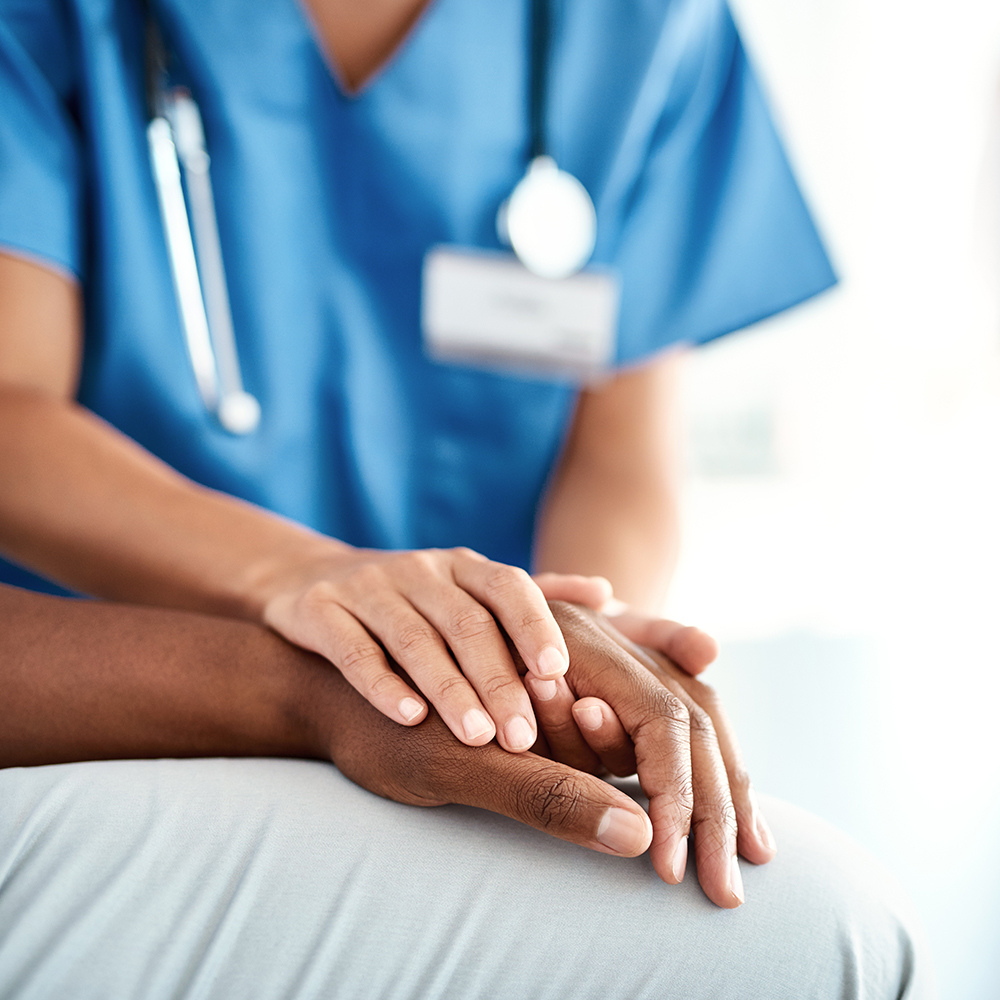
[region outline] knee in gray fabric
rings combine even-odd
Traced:
[[[772,863],[757,869],[744,865],[749,906],[751,892],[759,890],[768,900],[760,925],[762,948],[775,948],[790,971],[782,996],[819,996],[835,998],[901,998],[925,1000],[933,991],[927,948],[918,916],[905,891],[880,863],[846,835],[808,813],[780,801],[765,799],[763,803],[779,844],[779,854]],[[807,991],[794,993],[795,978]]]
[[[277,761],[123,761],[40,770],[7,799],[22,802],[26,822],[1,831],[0,923],[14,929],[0,945],[0,995],[15,997],[284,998],[523,1000],[629,1000],[761,998],[768,1000],[925,1000],[929,995],[925,958],[910,906],[899,888],[865,852],[828,825],[780,801],[763,802],[779,845],[778,857],[766,866],[742,865],[748,902],[734,912],[717,909],[703,896],[692,870],[681,887],[658,880],[647,857],[623,860],[569,845],[499,816],[459,806],[427,811],[398,805],[368,794],[320,763]]]

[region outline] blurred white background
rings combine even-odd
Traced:
[[[931,939],[942,996],[954,1000],[1000,998],[1000,275],[1000,1],[985,0],[734,0],[735,13],[843,282],[838,289],[790,313],[700,350],[692,359],[685,387],[688,475],[685,500],[685,547],[668,611],[713,631],[724,641],[724,655],[709,676],[729,703],[758,786],[812,809],[853,834],[894,869],[917,901]]]

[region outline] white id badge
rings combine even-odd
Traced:
[[[533,274],[511,254],[442,245],[429,250],[423,265],[422,323],[426,353],[435,360],[556,379],[591,381],[607,370],[614,357],[620,288],[614,274],[593,268],[556,281]]]

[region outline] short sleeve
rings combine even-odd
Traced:
[[[81,181],[78,129],[68,109],[71,66],[69,28],[64,15],[49,2],[0,3],[0,248],[45,260],[78,276],[82,269]]]
[[[788,308],[831,286],[837,280],[791,169],[728,8],[719,0],[680,0],[669,5],[659,42],[654,50],[609,182],[615,244],[609,258],[623,277],[619,362],[631,362],[673,343],[701,343]]]

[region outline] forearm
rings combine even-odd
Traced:
[[[677,560],[679,537],[676,497],[669,482],[646,481],[632,482],[579,469],[569,470],[550,490],[540,516],[536,535],[535,562],[537,570],[603,576],[611,581],[616,597],[638,610],[659,613]]]
[[[678,547],[677,484],[679,480],[677,393],[678,371],[684,355],[674,352],[650,360],[645,366],[620,372],[603,384],[581,392],[565,447],[538,517],[534,554],[536,570],[606,576],[611,581],[617,597],[639,610],[659,613],[676,560]]]
[[[267,755],[327,757],[333,730],[349,696],[355,697],[339,673],[314,655],[298,650],[263,628],[241,622],[181,612],[52,598],[0,586],[0,687],[3,693],[3,723],[0,727],[0,766],[31,765],[81,760],[165,756]]]
[[[115,600],[192,609],[259,620],[270,568],[293,556],[301,560],[312,548],[329,552],[339,544],[243,502],[194,484],[84,409],[46,392],[0,384],[0,548],[6,555],[79,591]]]

